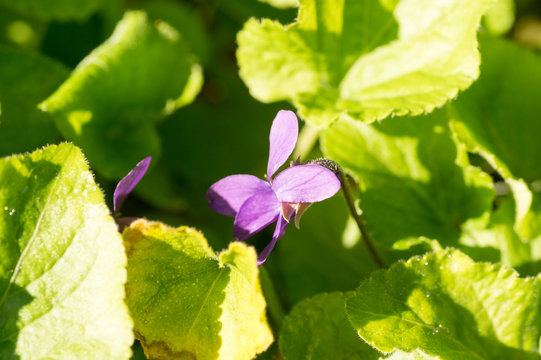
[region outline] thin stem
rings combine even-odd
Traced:
[[[308,161],[307,164],[314,164],[325,167],[335,173],[338,178],[339,178],[343,192],[351,214],[355,221],[361,233],[364,242],[366,246],[378,267],[384,269],[386,266],[376,249],[374,243],[364,225],[359,213],[355,207],[354,198],[349,183],[348,178],[339,164],[332,160],[322,158]]]
[[[372,239],[369,234],[365,227],[363,222],[355,206],[354,199],[348,179],[341,167],[338,168],[339,177],[342,187],[343,192],[351,214],[355,221],[361,233],[364,242],[375,262],[379,268],[386,268],[386,266],[376,249]]]
[[[281,328],[282,322],[285,315],[285,312],[280,302],[273,284],[272,280],[265,267],[262,266],[259,268],[260,272],[260,276],[261,284],[264,295],[267,302],[269,311],[272,318],[278,330]]]

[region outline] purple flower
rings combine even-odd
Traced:
[[[297,221],[304,210],[312,203],[324,200],[334,195],[340,188],[340,181],[334,173],[326,168],[318,165],[294,165],[282,171],[273,178],[274,173],[284,164],[294,149],[298,134],[298,122],[294,112],[282,110],[278,112],[273,122],[270,133],[270,150],[267,168],[267,182],[251,175],[232,175],[224,178],[213,184],[207,192],[206,196],[209,201],[210,208],[224,215],[234,217],[234,236],[239,240],[243,240],[258,232],[270,224],[276,222],[276,227],[271,241],[260,254],[258,258],[258,265],[263,264],[279,238],[282,237],[289,222],[295,217]]]
[[[124,178],[120,180],[115,189],[113,199],[113,208],[115,215],[121,207],[123,203],[127,197],[140,181],[145,174],[151,161],[151,156],[145,158],[136,165]]]

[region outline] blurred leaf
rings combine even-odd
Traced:
[[[59,134],[51,117],[37,109],[37,104],[55,90],[69,74],[68,69],[53,60],[40,55],[12,48],[0,46],[0,100],[2,104],[0,119],[0,156],[31,151],[41,146],[58,141]]]
[[[0,359],[27,359],[31,358],[50,359],[68,358],[87,359],[128,359],[131,353],[130,348],[133,341],[132,324],[124,301],[124,284],[126,280],[126,259],[121,238],[100,191],[96,185],[80,150],[71,144],[51,146],[28,155],[0,159]]]
[[[296,360],[307,359],[324,359],[347,360],[360,359],[365,360],[378,359],[380,354],[361,339],[357,335],[346,317],[344,300],[348,295],[336,292],[329,294],[322,294],[299,302],[285,319],[280,334],[279,346],[285,360],[292,359]]]
[[[459,246],[459,242],[472,230],[486,228],[494,194],[491,178],[488,175],[469,165],[465,149],[457,146],[451,138],[444,111],[440,111],[427,116],[387,119],[380,123],[368,125],[343,117],[334,123],[324,134],[322,147],[325,155],[336,161],[353,174],[359,182],[360,207],[368,230],[375,242],[389,249],[399,242],[413,240],[417,241],[420,236],[438,240],[445,246]]]
[[[19,12],[30,16],[44,20],[49,20],[56,19],[64,21],[69,20],[83,20],[96,11],[103,5],[103,0],[80,0],[76,1],[68,0],[49,0],[45,1],[39,0],[0,0],[0,4]]]
[[[151,19],[155,20],[159,19],[166,22],[175,28],[181,34],[189,49],[192,52],[197,56],[199,62],[205,64],[208,60],[210,49],[209,40],[202,23],[196,12],[193,9],[182,3],[164,0],[158,1],[142,1],[138,3],[142,9],[146,11]]]
[[[128,256],[128,266],[127,303],[134,319],[136,336],[141,342],[147,356],[152,358],[169,359],[181,357],[203,359],[250,359],[268,347],[273,339],[265,318],[265,302],[260,289],[255,251],[242,243],[231,243],[229,249],[216,256],[200,233],[187,227],[171,228],[160,223],[139,220],[126,229],[123,234]]]
[[[483,60],[483,71],[478,81],[453,104],[456,119],[452,123],[453,129],[460,139],[468,146],[469,150],[481,154],[505,178],[514,194],[516,202],[516,229],[521,238],[530,239],[541,235],[541,194],[532,188],[534,181],[541,180],[541,143],[538,136],[541,132],[539,93],[541,93],[541,58],[534,53],[501,39],[483,37],[481,45]]]
[[[266,19],[261,22],[254,19],[249,20],[238,36],[239,48],[237,54],[241,76],[248,86],[252,95],[262,101],[288,100],[297,107],[302,117],[314,125],[327,126],[343,112],[359,120],[372,121],[394,114],[418,114],[431,111],[455,96],[459,90],[467,88],[478,76],[479,58],[477,50],[476,32],[482,15],[494,0],[469,1],[461,0],[444,1],[402,0],[394,9],[394,15],[386,10],[378,0],[355,1],[305,0],[300,2],[298,21],[285,27],[280,23]]]
[[[278,265],[283,275],[283,280],[284,296],[291,305],[304,298],[309,297],[321,292],[340,291],[350,290],[357,286],[360,280],[368,276],[376,267],[360,238],[360,234],[355,222],[349,223],[348,209],[342,196],[336,196],[321,203],[312,205],[303,216],[298,230],[291,226],[287,230],[286,234],[277,245],[275,251],[268,260],[270,265]]]
[[[159,157],[161,142],[152,123],[192,100],[199,91],[202,79],[201,67],[193,61],[178,32],[164,22],[150,23],[145,12],[127,12],[110,38],[83,60],[65,83],[50,97],[40,105],[43,110],[51,113],[64,137],[74,142],[83,148],[93,166],[105,176],[112,179],[124,176],[132,166],[146,156]]]
[[[497,35],[502,35],[510,31],[514,25],[515,17],[515,0],[497,0],[493,7],[484,15],[483,23],[490,33]]]
[[[534,276],[541,272],[541,236],[531,240],[523,239],[518,235],[514,229],[515,215],[515,204],[513,198],[506,198],[493,213],[491,217],[490,225],[487,229],[475,232],[475,236],[476,244],[470,244],[473,246],[492,246],[499,249],[501,253],[501,263],[508,266],[513,267],[523,276],[529,275]]]
[[[539,345],[541,317],[540,307],[541,278],[519,278],[516,272],[497,265],[474,262],[461,252],[448,250],[413,258],[405,262],[396,263],[389,270],[378,272],[359,286],[354,295],[346,301],[346,313],[361,337],[381,351],[388,352],[396,350],[409,351],[416,349],[440,359],[539,359]]]

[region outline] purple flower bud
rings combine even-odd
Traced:
[[[120,209],[123,203],[127,197],[145,175],[151,160],[150,156],[144,159],[137,164],[124,178],[119,181],[114,191],[113,204],[114,213],[116,214]]]

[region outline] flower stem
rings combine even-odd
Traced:
[[[384,269],[386,266],[376,249],[374,243],[365,227],[358,211],[355,206],[354,199],[348,178],[339,164],[331,160],[323,158],[308,161],[307,164],[316,164],[324,167],[334,172],[340,181],[343,192],[351,214],[361,232],[362,238],[373,259],[378,267]]]
[[[278,297],[272,280],[265,267],[263,266],[259,267],[261,284],[264,295],[267,302],[269,311],[272,318],[276,327],[276,334],[281,327],[285,312],[280,301]]]
[[[351,215],[357,224],[357,226],[361,232],[362,238],[376,265],[381,269],[387,268],[381,257],[378,253],[372,239],[366,230],[360,215],[355,206],[355,202],[351,188],[349,185],[348,177],[340,165],[335,161],[323,158],[312,160],[305,162],[308,164],[314,164],[325,167],[335,173],[339,180],[347,202]]]
[[[379,268],[386,268],[386,266],[376,249],[372,239],[365,227],[360,215],[355,206],[354,199],[348,179],[347,175],[346,175],[341,167],[338,167],[339,177],[342,187],[343,192],[351,214],[357,225],[361,233],[364,242],[375,262]]]

